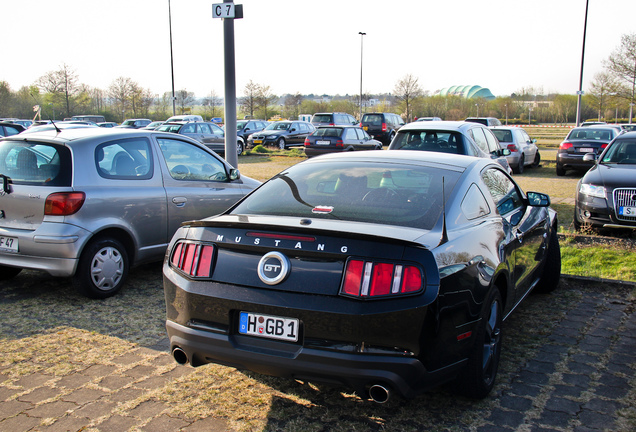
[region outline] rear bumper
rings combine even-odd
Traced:
[[[453,377],[462,363],[433,372],[427,371],[422,363],[415,357],[379,355],[359,353],[345,353],[263,340],[247,336],[195,329],[167,320],[166,325],[170,341],[171,352],[178,348],[183,351],[192,366],[197,366],[209,363],[216,363],[269,375],[306,381],[320,382],[352,388],[361,395],[366,395],[372,385],[379,384],[389,388],[404,397],[411,398],[421,392]]]
[[[593,161],[583,161],[583,154],[577,155],[578,154],[561,153],[557,153],[556,160],[557,165],[560,165],[566,168],[576,169],[583,170],[587,170],[592,167],[596,163]]]

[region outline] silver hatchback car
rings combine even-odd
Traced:
[[[203,218],[223,212],[261,182],[240,175],[238,171],[205,146],[185,136],[153,131],[122,129],[85,128],[17,135],[0,140],[0,280],[14,277],[23,269],[43,270],[54,276],[72,277],[73,284],[80,293],[93,298],[106,298],[118,292],[125,282],[130,267],[142,263],[161,260],[172,236],[183,221]]]

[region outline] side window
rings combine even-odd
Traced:
[[[523,201],[519,192],[510,178],[500,170],[492,168],[482,172],[482,178],[496,205],[499,214],[505,217],[523,206]]]
[[[192,181],[227,181],[228,177],[223,163],[211,154],[200,148],[190,143],[178,140],[162,138],[158,138],[159,146],[170,173],[171,177],[177,180]]]
[[[358,128],[355,129],[358,136],[358,139],[365,141],[371,140],[370,139],[370,137],[367,132],[362,129]]]
[[[195,124],[190,123],[185,125],[181,128],[180,133],[184,134],[187,133],[194,133],[196,132],[196,128]]]
[[[222,130],[219,126],[211,124],[207,124],[210,128],[212,133],[215,135],[222,137],[225,135],[223,129]]]
[[[520,135],[521,134],[523,142],[530,143],[531,141],[531,140],[529,136],[525,131],[521,130],[519,130]]]
[[[355,124],[357,123],[356,119],[353,116],[349,115],[348,114],[348,119],[350,124]]]
[[[478,186],[473,183],[470,187],[463,200],[462,199],[461,207],[462,211],[468,220],[472,220],[490,213],[490,208],[482,192]]]
[[[356,130],[352,128],[346,128],[345,131],[345,137],[343,137],[347,140],[357,140],[358,138],[356,132]]]
[[[111,179],[140,180],[152,178],[153,172],[153,161],[150,143],[146,138],[132,138],[129,139],[113,141],[102,144],[96,147],[95,152],[95,161],[99,175],[102,177]]]
[[[489,153],[492,153],[497,151],[501,149],[496,138],[492,132],[488,129],[484,128],[483,131],[486,137],[489,149]]]
[[[487,140],[482,129],[482,128],[477,127],[479,128],[474,128],[470,130],[470,132],[473,138],[479,149],[486,153],[490,153]]]
[[[212,134],[212,131],[209,125],[204,123],[198,125],[199,132],[203,134]]]

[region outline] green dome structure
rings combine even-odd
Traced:
[[[495,97],[488,88],[484,88],[480,86],[476,85],[465,85],[463,86],[454,86],[442,89],[438,93],[438,95],[443,96],[459,96],[464,97],[468,99],[482,99],[491,100],[495,99]]]

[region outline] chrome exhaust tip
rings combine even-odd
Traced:
[[[187,364],[189,361],[187,354],[179,347],[175,347],[172,351],[172,355],[174,359],[178,364],[183,365]]]
[[[372,400],[377,403],[380,404],[386,403],[390,398],[390,390],[383,386],[379,384],[375,384],[370,387],[369,391],[369,395]]]

